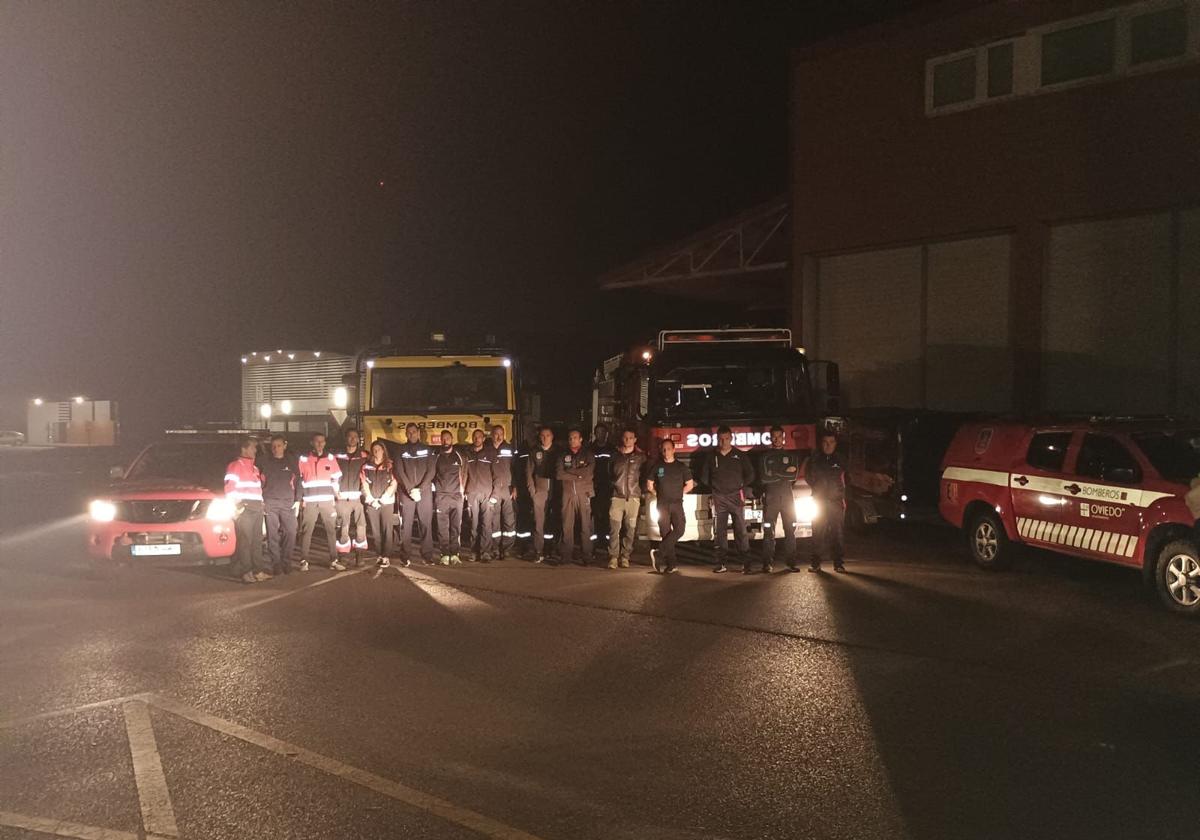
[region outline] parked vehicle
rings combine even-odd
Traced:
[[[1008,566],[1015,544],[1024,543],[1077,556],[1138,568],[1169,610],[1195,617],[1200,616],[1200,559],[1193,519],[1184,501],[1190,480],[1200,472],[1200,425],[1172,420],[1100,419],[1043,423],[1009,422],[972,422],[959,429],[944,459],[939,508],[944,519],[964,529],[968,548],[976,563],[986,570]]]
[[[958,428],[974,416],[969,414],[894,408],[859,410],[849,414],[840,426],[839,437],[848,454],[847,495],[847,519],[852,528],[873,525],[882,520],[905,521],[937,520],[942,460]]]
[[[0,430],[0,446],[23,446],[26,442],[26,437],[24,433],[13,430]]]

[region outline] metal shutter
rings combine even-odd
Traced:
[[[928,245],[927,260],[926,404],[929,408],[949,410],[1009,410],[1012,406],[1012,356],[1009,343],[1010,235],[997,235]]]
[[[1171,279],[1170,220],[1168,213],[1055,226],[1051,231],[1043,308],[1043,405],[1051,410],[1144,414],[1167,410],[1168,378],[1169,295]]]
[[[919,406],[921,402],[921,248],[908,247],[820,258],[818,272],[818,345],[821,356],[838,362],[847,406]]]

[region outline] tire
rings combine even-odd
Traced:
[[[1154,573],[1155,588],[1163,605],[1172,612],[1194,618],[1200,618],[1200,551],[1192,541],[1181,539],[1170,542],[1161,549],[1155,562]]]
[[[973,516],[965,529],[967,546],[971,557],[978,567],[987,571],[999,571],[1005,569],[1010,565],[1014,549],[1009,540],[1003,525],[995,514],[986,510]]]

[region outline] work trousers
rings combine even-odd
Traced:
[[[497,557],[504,557],[512,552],[516,536],[516,520],[514,503],[510,495],[506,495],[497,497],[497,502],[492,508],[492,520],[491,537],[496,543]]]
[[[795,503],[790,483],[778,489],[768,489],[764,501],[763,532],[763,561],[769,563],[774,559],[777,536],[780,532],[775,528],[777,520],[781,520],[781,529],[784,542],[784,560],[789,566],[795,563],[796,542],[795,531]]]
[[[491,495],[467,494],[467,512],[470,520],[467,543],[468,549],[476,552],[477,556],[488,557],[492,554],[494,546],[493,506],[490,501]]]
[[[835,568],[842,567],[844,556],[844,534],[845,504],[843,500],[820,500],[821,510],[820,516],[814,521],[814,537],[815,549],[811,564],[813,568],[820,568],[822,560],[832,560]]]
[[[561,559],[564,563],[571,562],[574,556],[576,521],[578,519],[581,548],[581,558],[585,564],[591,560],[592,552],[592,521],[591,495],[586,493],[576,493],[565,489],[562,504],[562,523],[563,531]]]
[[[268,502],[265,506],[267,537],[267,554],[271,570],[277,574],[290,572],[291,557],[296,543],[298,527],[297,515],[292,508],[292,503]]]
[[[399,549],[401,557],[407,557],[414,531],[414,523],[419,519],[422,529],[420,554],[423,559],[430,560],[433,556],[433,546],[432,529],[433,509],[432,490],[422,490],[421,500],[417,502],[406,494],[400,497],[401,512],[400,543]]]
[[[628,565],[636,538],[638,519],[642,500],[637,496],[628,498],[613,497],[609,504],[609,515],[608,519],[609,533],[608,551],[611,565],[619,562],[623,565]]]
[[[661,540],[659,545],[658,558],[662,565],[666,567],[674,567],[676,562],[676,544],[683,535],[686,525],[686,519],[682,501],[676,502],[664,502],[660,500],[657,504],[658,522]]]
[[[554,502],[552,490],[548,485],[536,486],[531,498],[534,522],[532,538],[534,554],[539,557],[544,556],[545,541],[553,539],[555,535],[552,531],[548,533],[547,528],[553,528],[553,506]]]
[[[460,550],[460,535],[463,507],[463,497],[461,493],[454,493],[438,492],[436,499],[436,508],[439,546],[442,556],[457,556]]]
[[[252,501],[244,503],[243,512],[235,519],[235,552],[231,565],[232,573],[239,577],[249,572],[267,571],[264,559],[262,533],[264,511],[262,502]]]
[[[395,522],[394,507],[392,503],[386,503],[377,508],[370,506],[365,506],[365,516],[369,533],[374,540],[377,554],[381,558],[386,558],[391,556],[393,550],[394,538],[393,538]]]
[[[744,558],[748,557],[749,543],[745,520],[744,505],[742,494],[738,493],[712,493],[712,505],[714,517],[714,540],[717,563],[723,563],[728,547],[728,528],[731,518],[735,537],[735,549]]]
[[[365,550],[367,546],[364,506],[360,496],[353,499],[339,499],[336,503],[336,509],[339,522],[339,534],[336,546],[337,553],[341,555],[348,555],[352,548],[356,550]],[[351,538],[351,531],[353,527],[353,542]]]
[[[610,538],[610,510],[612,499],[611,490],[602,494],[596,494],[591,501],[591,510],[593,525],[593,532],[596,537],[597,545],[607,545]]]
[[[300,523],[300,531],[299,538],[301,550],[301,561],[307,561],[310,551],[313,534],[317,523],[320,522],[325,532],[328,545],[328,557],[331,564],[336,560],[336,510],[334,501],[325,501],[321,502],[307,502],[303,504]]]

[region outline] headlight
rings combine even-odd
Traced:
[[[811,496],[801,496],[795,500],[795,512],[797,521],[811,523],[819,516],[820,508],[816,500]]]
[[[233,500],[223,497],[212,499],[209,503],[206,513],[206,518],[211,521],[231,520],[236,516],[236,504]]]
[[[110,522],[114,520],[116,516],[116,505],[110,501],[97,499],[90,502],[89,507],[89,514],[92,520],[98,522]]]

